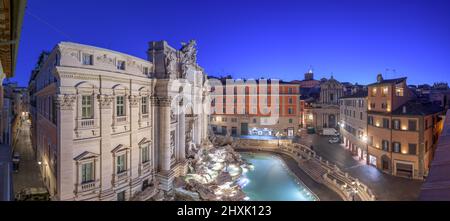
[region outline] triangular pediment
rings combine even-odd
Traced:
[[[110,152],[115,153],[116,153],[121,151],[129,149],[129,148],[121,144],[119,145]]]
[[[95,158],[99,156],[99,154],[94,153],[87,151],[84,152],[73,159],[76,161],[86,160],[88,159]]]
[[[138,144],[138,145],[142,145],[147,143],[151,143],[151,140],[147,139],[148,138],[143,138]]]

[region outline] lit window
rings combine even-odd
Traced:
[[[377,92],[377,88],[373,87],[375,88],[372,88],[371,92],[371,96],[374,97],[376,96]]]
[[[382,92],[382,96],[384,97],[388,95],[388,87],[383,87]]]
[[[400,97],[404,96],[404,92],[403,88],[399,87],[397,87],[396,90],[396,96],[400,96]]]

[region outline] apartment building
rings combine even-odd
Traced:
[[[216,79],[217,83],[214,89],[211,106],[212,113],[210,122],[213,131],[217,134],[236,136],[248,135],[259,136],[277,136],[294,137],[297,133],[300,127],[300,117],[301,113],[300,108],[300,89],[299,84],[271,79],[248,80]]]
[[[343,142],[345,147],[361,160],[366,161],[367,159],[367,91],[359,91],[351,95],[344,96],[340,98],[340,122],[339,120],[341,134]]]
[[[415,94],[407,87],[406,78],[388,79],[384,79],[380,73],[375,83],[368,85],[368,96],[367,100],[368,106],[367,118],[368,154],[368,163],[389,174],[415,179],[422,179],[427,176],[431,159],[439,133],[439,124],[442,122],[439,117],[443,110],[440,106],[430,102],[426,102],[416,99]]]

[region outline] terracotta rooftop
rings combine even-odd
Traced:
[[[368,85],[368,86],[372,86],[380,84],[397,84],[402,82],[406,80],[407,78],[405,77],[401,77],[403,78],[389,79],[384,79],[379,82],[376,82]]]

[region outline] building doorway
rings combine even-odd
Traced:
[[[382,166],[381,169],[384,171],[388,171],[389,169],[389,158],[385,155],[384,154],[381,158],[381,162]]]
[[[412,178],[413,176],[413,165],[408,163],[397,163],[395,164],[396,170],[396,175],[408,178]]]
[[[249,131],[248,130],[248,123],[241,123],[241,135],[248,135]]]
[[[334,114],[330,114],[332,115],[328,115],[328,127],[333,128],[337,127],[336,126],[336,118]]]

